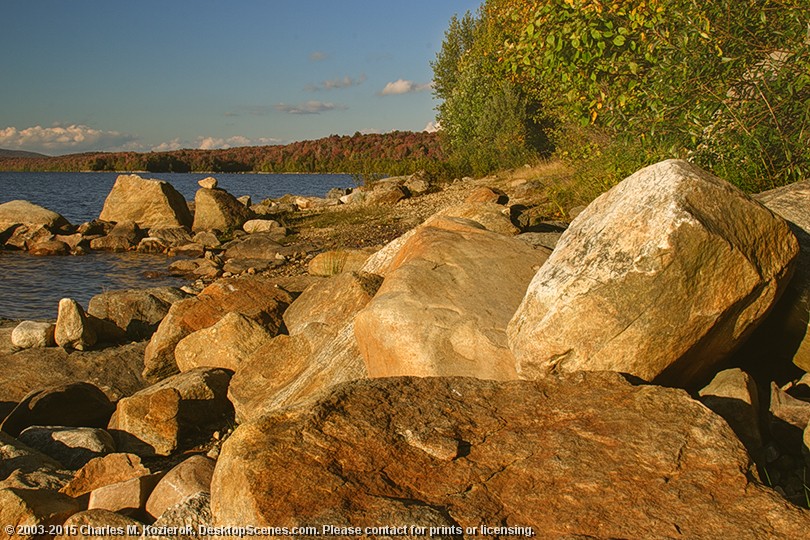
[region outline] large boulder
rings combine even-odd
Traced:
[[[175,347],[185,337],[194,332],[214,325],[229,312],[239,313],[262,324],[272,334],[277,333],[282,323],[282,314],[294,297],[277,286],[275,281],[258,277],[239,277],[220,280],[206,287],[198,296],[175,302],[151,339],[145,351],[144,364],[144,376],[151,380],[157,380],[178,372],[178,368],[174,356]]]
[[[261,346],[273,338],[272,334],[261,324],[237,312],[229,312],[214,325],[194,332],[182,339],[175,348],[175,359],[180,372],[188,371],[201,366],[225,368],[234,371],[238,369],[243,360]]]
[[[355,318],[355,334],[371,378],[404,375],[431,376],[457,375],[496,379],[517,379],[513,357],[507,345],[506,326],[520,302],[533,275],[548,256],[548,250],[536,250],[519,240],[489,231],[468,220],[441,217],[430,220],[408,239],[398,252],[376,296]]]
[[[119,450],[144,456],[169,455],[176,449],[181,437],[206,431],[211,425],[216,425],[232,414],[233,408],[226,396],[232,373],[223,369],[201,367],[170,377],[119,401],[107,428],[115,439]]]
[[[623,372],[664,384],[691,386],[706,382],[733,350],[740,345],[764,317],[789,280],[799,245],[785,222],[729,184],[682,160],[668,160],[641,170],[598,198],[571,223],[544,266],[539,270],[509,326],[509,340],[521,377],[534,378],[554,371],[607,370]]]
[[[100,215],[101,220],[116,222],[125,221],[133,221],[144,229],[176,227],[191,227],[192,219],[185,198],[168,183],[160,180],[144,179],[136,175],[119,175],[112,189],[106,199]]]
[[[216,229],[222,231],[238,229],[252,217],[252,212],[232,195],[223,189],[217,188],[200,188],[195,195],[195,210],[192,231],[202,231]]]
[[[148,338],[154,333],[161,320],[165,317],[173,303],[190,297],[190,295],[173,286],[147,289],[109,291],[98,294],[89,300],[87,313],[100,319],[108,320],[124,331],[131,340],[138,340]]]
[[[533,536],[541,538],[795,538],[804,537],[810,525],[810,512],[790,504],[759,482],[747,452],[723,420],[680,390],[628,384],[618,373],[581,373],[535,381],[494,382],[465,378],[398,378],[360,381],[340,386],[316,404],[282,411],[253,423],[240,425],[222,447],[212,481],[211,506],[215,526],[315,526],[320,534],[324,527],[444,527],[444,537],[461,537],[464,529],[478,527],[477,536]]]
[[[69,469],[74,470],[80,469],[89,461],[93,459],[115,451],[114,443],[109,433],[99,428],[50,426],[31,426],[22,431],[18,437],[20,441],[52,457]]]
[[[764,323],[752,337],[745,349],[751,349],[752,356],[761,357],[763,353],[775,361],[791,361],[806,372],[810,372],[810,180],[806,180],[758,194],[754,198],[787,221],[798,240],[801,248],[794,275],[784,294]]]
[[[13,200],[0,205],[0,234],[15,225],[24,225],[30,228],[44,227],[52,232],[66,230],[71,228],[71,224],[64,217],[57,213],[25,200]]]
[[[144,387],[146,383],[142,376],[145,342],[106,348],[96,351],[77,351],[69,352],[61,348],[27,349],[14,352],[0,352],[0,378],[3,390],[0,401],[10,401],[19,402],[30,392],[47,387],[82,381],[91,382],[103,390],[106,395],[113,401],[137,391]]]
[[[291,305],[284,314],[284,321],[290,335],[280,335],[258,348],[240,363],[229,388],[229,397],[234,406],[238,422],[248,421],[281,407],[308,400],[341,382],[365,378],[368,374],[354,335],[353,317],[371,300],[382,282],[379,276],[348,272],[311,285]]]
[[[105,427],[115,408],[105,394],[95,385],[84,382],[76,382],[47,388],[32,392],[23,399],[11,413],[0,423],[0,430],[16,437],[27,427],[36,425],[43,426]]]

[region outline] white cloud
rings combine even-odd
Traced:
[[[98,151],[113,151],[136,150],[142,148],[137,137],[116,131],[107,131],[95,129],[85,125],[73,124],[67,126],[57,125],[50,127],[35,126],[19,130],[15,127],[0,128],[0,147],[9,149],[33,151],[49,154],[59,154]]]
[[[151,148],[151,151],[156,152],[167,152],[181,149],[189,146],[184,144],[179,138],[175,138],[170,141],[164,142]]]
[[[314,62],[317,62],[325,60],[328,56],[325,52],[321,51],[314,51],[309,55],[309,59]]]
[[[354,87],[359,85],[366,81],[366,74],[362,74],[357,79],[353,79],[347,75],[343,77],[324,81],[319,84],[311,84],[306,86],[305,89],[309,91],[326,91],[330,90]]]
[[[384,88],[380,91],[380,95],[396,95],[408,93],[419,92],[429,90],[432,88],[432,83],[419,84],[409,80],[399,79],[396,81],[387,83]]]
[[[348,107],[344,105],[312,100],[301,104],[295,105],[290,105],[282,103],[275,106],[277,110],[291,114],[307,115],[320,114],[320,113],[335,110],[346,110]]]
[[[195,146],[199,149],[205,150],[218,149],[226,149],[235,147],[250,146],[272,145],[281,143],[280,139],[270,138],[264,138],[252,139],[242,136],[233,136],[228,138],[206,137],[197,137]]]
[[[429,133],[433,133],[439,131],[441,128],[440,123],[434,120],[427,123],[427,124],[423,130],[424,131]]]

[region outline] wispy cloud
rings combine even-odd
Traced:
[[[48,154],[59,154],[92,151],[112,151],[135,150],[140,149],[140,143],[136,136],[115,131],[106,131],[79,124],[73,124],[64,126],[58,124],[51,127],[36,126],[23,129],[9,127],[0,129],[0,147],[10,149],[16,149],[40,152]]]
[[[310,61],[317,62],[322,61],[328,58],[328,56],[325,52],[321,51],[314,51],[310,53],[309,57]]]
[[[419,84],[409,80],[399,79],[396,81],[387,83],[384,88],[380,91],[380,95],[396,95],[409,93],[426,91],[432,89],[432,83]]]
[[[365,82],[367,78],[365,74],[361,74],[358,78],[354,79],[348,76],[349,75],[342,77],[324,81],[318,84],[311,84],[304,87],[308,91],[327,91],[337,89],[348,88],[360,85]]]
[[[192,148],[205,150],[220,149],[225,149],[244,146],[259,146],[280,144],[283,140],[275,138],[250,138],[240,135],[229,137],[228,138],[207,136],[202,136],[198,137],[192,141],[183,140],[176,138],[152,147],[150,151],[159,152],[165,152],[177,150],[184,148]]]
[[[290,114],[305,115],[314,115],[335,110],[345,110],[349,108],[344,105],[320,101],[312,100],[296,105],[292,105],[281,103],[274,107],[279,111]]]

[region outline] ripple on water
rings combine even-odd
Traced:
[[[38,257],[22,252],[0,251],[0,318],[13,319],[47,319],[56,317],[58,303],[61,298],[69,297],[75,299],[86,309],[89,299],[93,296],[107,290],[132,289],[165,286],[182,286],[185,280],[167,275],[167,269],[171,260],[165,256],[129,252],[125,253],[94,252],[83,256],[58,256]]]

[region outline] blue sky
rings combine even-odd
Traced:
[[[3,0],[0,35],[0,148],[28,150],[55,155],[74,152],[131,150],[143,151],[285,143],[337,134],[425,129],[434,119],[436,102],[429,87],[432,76],[430,65],[439,49],[451,15],[477,10],[482,0],[192,0]]]

